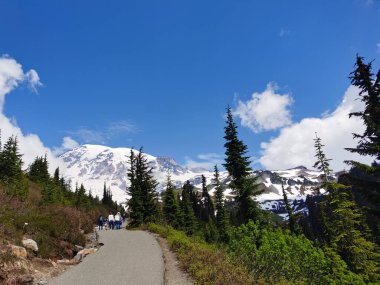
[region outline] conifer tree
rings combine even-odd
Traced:
[[[186,233],[191,234],[195,233],[197,226],[196,219],[191,200],[190,199],[191,192],[193,191],[193,187],[188,180],[184,185],[182,191],[181,208],[183,216],[183,228]]]
[[[229,226],[229,216],[225,203],[224,197],[223,188],[220,182],[219,174],[219,170],[216,164],[214,168],[214,173],[213,184],[215,187],[215,197],[216,219],[216,225],[218,229],[219,233],[220,240],[224,242],[228,241],[227,240],[227,230]]]
[[[293,210],[290,204],[284,187],[284,183],[283,180],[281,180],[282,192],[285,205],[287,213],[288,213],[289,228],[291,232],[296,233],[298,233],[295,217],[293,211]]]
[[[50,175],[48,171],[48,163],[46,155],[45,157],[36,157],[36,158],[30,166],[29,169],[28,175],[31,180],[38,183],[44,184],[48,183],[50,179]]]
[[[316,134],[316,138],[314,140],[315,144],[314,145],[316,152],[315,156],[317,159],[313,167],[318,169],[319,171],[323,172],[323,179],[326,184],[329,180],[329,175],[331,174],[331,170],[329,167],[329,161],[331,161],[331,159],[327,159],[322,149],[324,146],[321,142],[321,138],[318,137],[317,133],[314,134]]]
[[[86,191],[82,183],[78,189],[77,187],[76,196],[75,205],[79,210],[79,208],[83,208],[85,207],[86,199]]]
[[[232,112],[230,106],[227,109],[227,118],[225,130],[225,140],[226,156],[224,165],[232,179],[230,186],[234,192],[235,196],[235,201],[237,205],[237,219],[238,223],[245,223],[250,219],[256,220],[259,215],[259,210],[256,202],[253,197],[260,194],[264,191],[260,191],[256,182],[256,178],[250,176],[251,169],[250,164],[249,157],[246,155],[248,151],[247,147],[238,137],[237,127],[233,120]]]
[[[55,184],[58,185],[60,184],[60,177],[59,168],[58,166],[55,170],[53,178]]]
[[[179,207],[178,202],[176,198],[175,192],[175,188],[171,180],[170,173],[168,173],[167,176],[167,182],[166,189],[163,196],[163,210],[165,218],[167,223],[171,225],[175,228],[178,228],[180,224],[179,219]]]
[[[206,179],[204,175],[202,175],[202,185],[201,212],[201,220],[205,223],[207,223],[214,220],[215,218],[215,211],[213,203],[209,194],[208,191],[206,184]]]
[[[24,199],[26,197],[28,190],[27,185],[28,183],[26,178],[23,173],[22,168],[23,163],[22,156],[19,152],[18,141],[16,136],[11,136],[4,145],[2,150],[0,153],[0,181],[6,186],[6,190],[8,194],[15,195],[20,197]]]
[[[373,232],[376,241],[380,246],[380,68],[375,76],[372,70],[372,62],[366,64],[363,57],[357,56],[356,60],[355,69],[350,75],[351,84],[359,88],[359,98],[364,104],[364,110],[350,113],[348,117],[356,117],[361,119],[365,127],[363,134],[354,133],[353,137],[359,140],[357,146],[353,148],[345,148],[350,152],[358,154],[362,156],[372,157],[374,161],[371,166],[352,160],[344,161],[353,167],[348,175],[343,175],[340,179],[345,185],[352,185],[354,196],[358,204],[365,210],[367,221]]]
[[[357,153],[361,155],[374,157],[378,161],[380,161],[380,69],[377,73],[376,77],[373,79],[372,67],[372,63],[365,64],[363,61],[363,57],[357,56],[356,61],[356,69],[352,72],[350,77],[352,85],[357,86],[360,90],[359,96],[365,106],[363,111],[349,113],[349,117],[359,117],[363,122],[366,128],[363,134],[354,133],[352,137],[359,139],[359,142],[356,148],[346,148],[349,152]],[[379,175],[380,170],[378,166],[376,169],[369,168],[362,164],[355,161],[346,161],[351,165],[359,167],[369,172],[376,173]]]
[[[379,277],[376,260],[375,245],[367,239],[369,231],[367,226],[364,221],[364,217],[362,212],[356,205],[349,187],[339,184],[335,182],[331,182],[326,179],[324,186],[329,193],[321,203],[323,225],[325,233],[325,240],[327,240],[329,246],[333,248],[342,258],[347,264],[350,270],[361,275],[369,281],[373,281]],[[323,171],[326,177],[328,176],[328,165],[325,161],[329,161],[325,156],[321,147],[317,149],[317,161],[316,165],[325,165]]]
[[[137,156],[134,155],[131,149],[130,162],[131,166],[128,175],[130,182],[130,186],[128,192],[131,197],[128,203],[131,213],[131,219],[133,224],[137,225],[154,221],[160,216],[160,210],[158,202],[158,194],[156,190],[157,183],[153,177],[152,172],[152,167],[150,167],[146,158],[143,153],[141,148]]]
[[[23,156],[19,153],[18,142],[17,137],[11,136],[5,144],[1,153],[0,178],[1,181],[5,183],[12,183],[21,178],[22,172],[22,167],[23,163],[21,157]]]

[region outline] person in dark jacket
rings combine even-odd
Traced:
[[[101,215],[98,217],[98,230],[102,230],[103,228],[104,217]]]

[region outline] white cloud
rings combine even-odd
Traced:
[[[129,133],[133,133],[139,130],[138,129],[137,126],[127,121],[119,121],[110,123],[107,127],[95,130],[89,128],[84,126],[79,128],[74,131],[68,131],[67,133],[82,143],[106,144],[110,140],[124,135]]]
[[[56,147],[53,149],[53,153],[58,156],[58,155],[62,154],[67,151],[71,150],[79,146],[79,143],[70,137],[64,137],[63,140],[62,144],[60,147]]]
[[[380,42],[378,43],[377,44],[377,52],[380,53]]]
[[[6,95],[22,84],[27,84],[35,92],[36,88],[42,84],[36,71],[32,69],[24,73],[21,65],[15,60],[6,55],[4,55],[0,57],[0,123],[1,135],[3,142],[12,135],[17,136],[19,143],[20,151],[23,155],[24,167],[27,167],[34,160],[36,156],[42,156],[46,155],[50,165],[49,169],[51,172],[58,166],[62,167],[61,161],[55,157],[52,151],[48,147],[44,146],[39,137],[34,134],[25,134],[18,126],[14,118],[7,118],[3,113],[3,109]]]
[[[92,130],[87,128],[88,127],[81,127],[75,131],[71,131],[67,133],[72,136],[73,136],[79,140],[80,142],[87,143],[92,143],[105,144],[107,139],[106,140],[106,135],[104,132]]]
[[[119,122],[114,122],[109,125],[107,129],[108,136],[116,136],[125,133],[131,133],[136,131],[137,129],[137,127],[133,124],[127,121],[117,121]]]
[[[241,125],[249,128],[256,133],[263,131],[275,130],[291,124],[291,116],[289,108],[293,102],[293,100],[290,94],[279,94],[275,92],[279,89],[278,88],[275,83],[269,83],[267,86],[265,91],[261,93],[253,93],[251,99],[245,102],[239,100],[237,108],[233,112],[234,115],[239,117],[241,121]]]
[[[204,169],[209,170],[213,170],[214,166],[217,165],[220,167],[221,164],[225,162],[222,156],[218,154],[214,153],[207,153],[205,154],[201,154],[197,155],[197,160],[194,160],[189,157],[184,158],[186,159],[185,167],[196,170]]]
[[[315,132],[317,132],[323,143],[325,145],[324,150],[327,157],[333,159],[330,164],[333,169],[337,171],[347,168],[343,161],[352,159],[366,163],[371,163],[373,158],[359,156],[346,151],[344,147],[356,147],[357,141],[353,139],[352,133],[363,133],[364,126],[360,119],[352,116],[349,120],[348,113],[364,109],[363,103],[357,99],[359,90],[355,86],[350,86],[345,93],[342,101],[335,111],[320,118],[306,118],[300,121],[282,129],[277,137],[273,138],[269,141],[261,144],[262,151],[262,155],[259,161],[266,169],[285,169],[301,165],[312,167],[315,161],[314,154],[314,144]]]

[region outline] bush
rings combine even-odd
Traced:
[[[326,249],[327,254],[320,248],[315,247],[312,242],[302,235],[297,236],[281,229],[262,228],[256,223],[251,221],[246,224],[235,228],[230,228],[229,235],[228,249],[231,255],[247,267],[256,280],[262,278],[269,284],[277,284],[281,281],[296,284],[364,284],[363,280],[357,275],[349,271],[346,264],[333,251]]]
[[[257,284],[250,275],[245,268],[232,261],[225,252],[213,246],[206,243],[199,238],[194,237],[190,238],[185,233],[175,230],[168,226],[162,226],[155,224],[149,224],[148,227],[149,230],[166,238],[171,248],[176,254],[184,270],[187,271],[197,284],[208,285],[214,284],[215,285],[229,284],[234,285],[242,285]]]

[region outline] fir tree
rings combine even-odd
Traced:
[[[22,167],[23,163],[21,158],[23,156],[19,153],[18,142],[17,137],[11,136],[5,144],[1,153],[0,166],[0,180],[5,183],[10,183],[14,182],[19,179],[22,174]]]
[[[0,153],[0,181],[6,186],[6,190],[8,194],[15,195],[20,197],[24,199],[27,195],[28,190],[27,186],[28,182],[23,173],[22,168],[23,163],[22,156],[19,152],[18,142],[17,137],[11,136],[4,145],[2,150]]]
[[[154,221],[159,217],[160,211],[158,200],[158,195],[156,191],[157,182],[154,179],[152,173],[152,169],[149,165],[146,158],[143,153],[141,148],[137,156],[134,155],[133,150],[131,150],[130,161],[131,166],[128,175],[130,181],[130,185],[128,192],[131,198],[128,203],[131,213],[132,224],[137,225]]]
[[[186,233],[191,234],[195,233],[197,226],[196,219],[191,200],[190,199],[191,192],[193,191],[193,187],[188,180],[184,185],[182,190],[181,209],[183,216],[183,229]]]
[[[353,137],[359,140],[356,148],[345,148],[350,152],[365,156],[373,157],[374,161],[371,165],[366,165],[357,161],[350,160],[345,162],[353,167],[348,175],[343,175],[340,179],[344,184],[352,186],[355,199],[360,206],[365,210],[367,221],[373,232],[376,241],[380,246],[380,150],[380,68],[375,76],[372,70],[372,62],[366,64],[361,56],[357,56],[356,61],[355,70],[350,74],[351,84],[360,88],[359,97],[364,104],[364,110],[350,113],[348,117],[356,117],[360,118],[365,126],[365,130],[362,134],[354,133]]]
[[[77,188],[76,192],[76,196],[75,205],[78,209],[81,208],[85,208],[86,198],[86,191],[82,183],[79,188]]]
[[[214,213],[215,211],[213,203],[209,194],[208,191],[206,184],[206,179],[204,175],[202,175],[202,194],[201,203],[201,220],[206,223],[207,223],[214,220],[215,219],[215,215]]]
[[[36,158],[30,166],[29,168],[28,175],[31,180],[38,183],[44,184],[48,183],[50,179],[50,175],[48,171],[48,163],[46,155],[45,157],[36,157]]]
[[[214,175],[213,184],[215,187],[215,196],[216,218],[216,225],[218,229],[221,241],[227,241],[227,230],[229,226],[229,215],[227,211],[227,206],[226,208],[224,197],[223,188],[220,182],[219,173],[217,165],[215,165],[214,170]]]
[[[369,231],[365,223],[363,214],[357,206],[354,200],[349,187],[334,182],[330,182],[326,179],[324,186],[329,193],[324,200],[320,203],[322,212],[321,215],[324,232],[328,245],[336,251],[348,265],[349,269],[356,273],[361,274],[371,282],[378,277],[375,249],[375,245],[367,239]],[[325,156],[321,146],[317,151],[317,161],[316,165],[325,165],[324,172],[327,178],[328,175],[326,161],[330,161]]]
[[[323,179],[326,184],[329,180],[329,175],[331,174],[331,170],[329,167],[329,161],[331,161],[331,159],[327,159],[322,149],[324,145],[321,142],[321,138],[318,137],[317,133],[314,134],[316,134],[316,138],[314,140],[315,144],[314,145],[316,152],[315,156],[317,159],[313,167],[318,169],[319,171],[323,172]]]
[[[372,67],[372,63],[365,64],[362,57],[357,56],[356,61],[356,69],[352,72],[350,77],[352,85],[357,86],[360,90],[359,95],[365,106],[363,111],[349,113],[349,117],[359,117],[363,122],[366,128],[363,134],[354,133],[352,137],[359,139],[359,142],[356,148],[346,148],[349,152],[357,153],[364,156],[371,156],[380,161],[380,69],[377,73],[376,77],[373,79]],[[346,162],[354,166],[361,167],[367,171],[375,173],[379,173],[380,169],[370,169],[359,163],[354,161],[348,161]]]
[[[56,185],[60,185],[60,177],[59,168],[58,166],[55,170],[53,178],[54,182]]]
[[[256,220],[259,215],[259,210],[256,202],[253,197],[260,194],[264,191],[260,191],[256,182],[256,178],[249,175],[251,171],[249,157],[246,155],[248,151],[247,146],[238,138],[237,127],[233,120],[232,112],[230,106],[227,109],[227,118],[224,137],[226,141],[225,145],[226,151],[226,155],[224,167],[225,167],[232,179],[230,185],[234,192],[235,196],[235,201],[237,205],[237,223],[245,223],[250,219]]]
[[[295,218],[292,207],[291,206],[288,199],[286,192],[284,188],[284,183],[282,179],[281,184],[283,197],[287,213],[288,213],[289,229],[294,233],[298,233],[298,231]]]
[[[165,218],[167,223],[171,225],[175,228],[178,228],[180,224],[179,219],[179,207],[178,202],[176,198],[174,185],[173,184],[171,180],[170,173],[168,173],[167,176],[167,182],[166,189],[163,196],[163,210]]]

